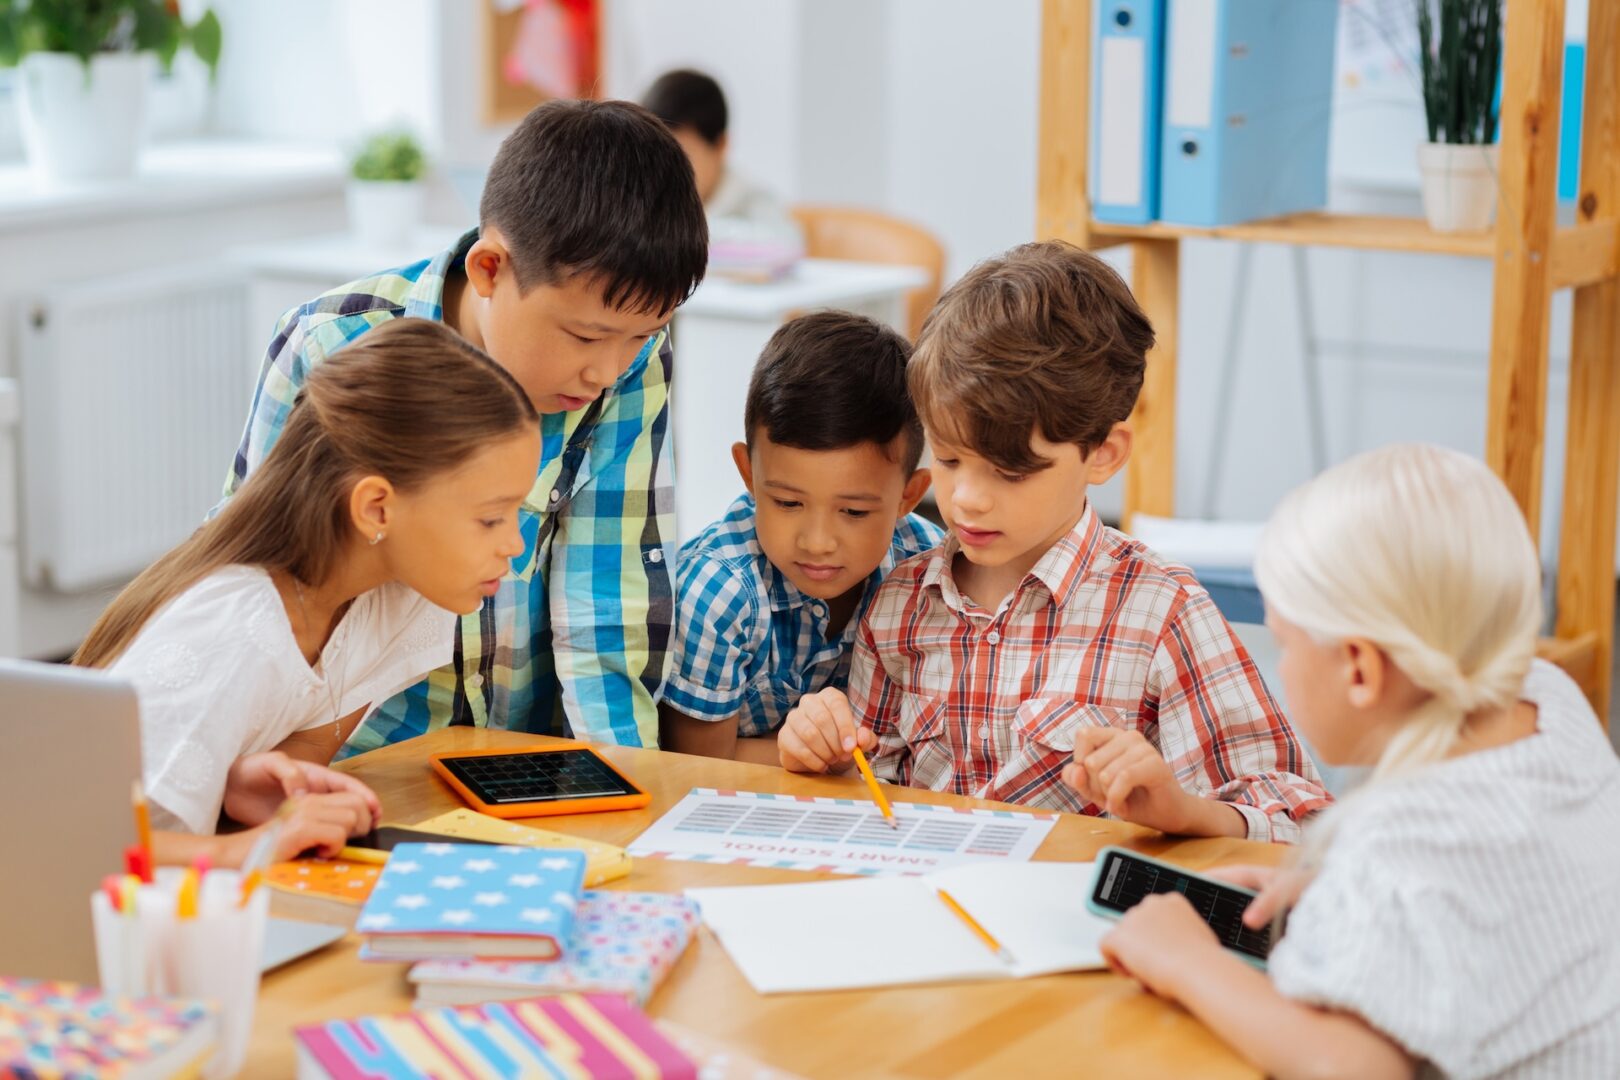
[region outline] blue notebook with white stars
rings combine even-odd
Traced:
[[[571,939],[586,868],[586,855],[580,850],[448,843],[402,843],[395,847],[357,921],[356,929],[367,937],[370,954],[378,958],[555,959]]]

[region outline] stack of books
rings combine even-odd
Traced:
[[[302,858],[273,865],[265,876],[268,884],[278,891],[273,910],[278,915],[351,926],[380,876],[384,859],[362,861],[355,859]],[[462,808],[404,826],[415,831],[442,834],[446,840],[553,849],[578,849],[586,856],[585,886],[594,887],[625,877],[631,872],[632,859],[622,847],[519,824]]]
[[[585,857],[580,851],[448,844],[400,844],[384,869],[355,926],[367,938],[360,957],[370,960],[416,961],[409,974],[421,1005],[471,1004],[578,992],[614,994],[643,1005],[685,951],[698,920],[696,907],[684,897],[657,894],[582,890]]]

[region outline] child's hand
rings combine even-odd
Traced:
[[[1203,800],[1183,790],[1166,761],[1138,730],[1084,727],[1076,733],[1073,762],[1063,768],[1062,780],[1087,800],[1117,818],[1170,833],[1185,833],[1196,819]]]
[[[790,771],[805,773],[842,772],[853,763],[853,749],[858,745],[864,752],[876,748],[877,738],[870,729],[857,724],[847,699],[839,690],[829,688],[805,697],[788,715],[778,735],[778,751],[781,766]]]
[[[1315,871],[1298,868],[1283,868],[1249,865],[1239,865],[1211,869],[1209,876],[1257,891],[1258,895],[1243,912],[1243,923],[1253,929],[1259,929],[1267,924],[1276,916],[1291,909],[1315,875]]]
[[[357,779],[342,772],[291,757],[278,750],[243,756],[234,762],[227,776],[223,809],[231,819],[244,825],[258,825],[268,821],[285,800],[307,794],[352,793],[360,798],[369,809],[372,824],[360,832],[370,831],[380,819],[380,802],[371,789]]]
[[[1138,981],[1148,990],[1170,1000],[1177,1000],[1181,976],[1188,970],[1212,957],[1219,959],[1222,949],[1214,933],[1181,893],[1167,893],[1148,896],[1126,913],[1115,928],[1102,938],[1099,948],[1104,959],[1115,972]]]
[[[324,857],[335,857],[351,837],[365,834],[374,827],[372,810],[361,795],[350,791],[297,795],[291,801],[291,808],[284,818],[270,857],[271,863],[289,860],[311,850]],[[222,866],[240,866],[266,831],[276,826],[273,820],[220,839],[224,842],[217,861]]]

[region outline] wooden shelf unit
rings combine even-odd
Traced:
[[[1485,459],[1506,482],[1535,536],[1539,526],[1552,291],[1574,288],[1569,396],[1555,634],[1540,650],[1571,672],[1607,723],[1613,641],[1616,519],[1620,493],[1620,1],[1590,5],[1579,191],[1574,225],[1556,226],[1557,141],[1565,24],[1565,0],[1506,0],[1498,209],[1493,233],[1437,234],[1421,219],[1306,213],[1216,229],[1173,225],[1120,226],[1092,221],[1087,193],[1092,0],[1043,0],[1037,216],[1037,234],[1094,249],[1122,244],[1132,247],[1132,288],[1158,333],[1137,410],[1135,448],[1126,479],[1125,511],[1173,515],[1180,241],[1188,237],[1491,258],[1494,266]]]
[[[1420,218],[1369,216],[1310,212],[1229,226],[1201,227],[1156,222],[1144,225],[1122,225],[1094,222],[1089,225],[1092,247],[1144,240],[1218,239],[1235,241],[1490,257],[1494,254],[1494,241],[1491,233],[1463,234],[1436,233]]]

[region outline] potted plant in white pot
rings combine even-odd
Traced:
[[[210,8],[194,24],[185,24],[175,0],[0,0],[0,66],[16,66],[19,73],[17,99],[25,153],[44,184],[133,176],[143,131],[146,90],[154,62],[168,70],[181,46],[189,47],[213,74],[219,60],[222,38],[219,21]]]
[[[1498,193],[1497,86],[1502,54],[1502,0],[1417,0],[1423,94],[1429,141],[1418,148],[1425,216],[1433,229],[1444,232],[1481,231],[1491,227]]]
[[[364,242],[379,246],[402,245],[421,221],[426,158],[420,145],[409,132],[395,131],[375,134],[366,139],[353,159],[347,193],[348,214],[352,233]]]

